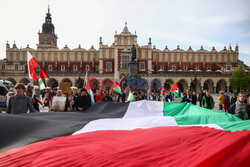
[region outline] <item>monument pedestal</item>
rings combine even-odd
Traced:
[[[132,77],[137,77],[138,75],[138,62],[132,61],[129,63],[129,76]]]

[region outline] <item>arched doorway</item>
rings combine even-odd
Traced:
[[[216,92],[219,93],[220,91],[227,92],[227,82],[223,79],[222,79],[218,81],[217,84],[216,88]]]
[[[70,83],[70,86],[72,86],[72,83],[70,79],[66,78],[65,78],[60,82],[63,83]]]
[[[6,80],[10,81],[14,86],[16,84],[16,80],[12,78],[9,78]]]
[[[141,79],[142,84],[141,82],[142,87],[141,85],[142,90],[146,90],[144,91],[148,90],[148,81],[146,79],[142,78]]]
[[[97,92],[95,91],[99,89],[99,81],[95,78],[91,78],[90,81],[90,86],[94,93]]]
[[[47,87],[55,88],[58,87],[58,81],[57,80],[53,78],[49,78],[49,80],[47,82]]]
[[[108,90],[111,89],[112,85],[113,85],[113,81],[110,79],[108,78],[104,80],[102,84],[102,88],[103,90],[108,89]]]
[[[19,82],[25,84],[26,86],[29,82],[30,84],[30,80],[26,78],[22,78]]]
[[[158,79],[153,79],[151,82],[151,90],[156,91],[157,92],[161,90],[161,81]]]
[[[168,91],[171,90],[171,85],[175,84],[174,83],[174,81],[170,79],[166,79],[164,84],[164,88],[168,90]]]
[[[188,82],[184,79],[182,79],[178,81],[177,85],[180,91],[182,92],[186,92],[186,91],[188,88]]]
[[[84,84],[84,80],[83,79],[79,77],[76,81],[75,83],[75,87],[80,88],[78,89],[83,88]]]
[[[209,92],[214,93],[214,82],[210,79],[209,79],[205,81],[203,87],[204,90],[208,90]]]

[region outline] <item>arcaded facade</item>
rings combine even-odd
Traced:
[[[191,47],[187,50],[183,50],[178,46],[173,50],[169,50],[167,46],[164,50],[160,50],[151,45],[151,37],[145,46],[139,46],[137,42],[137,35],[133,34],[129,31],[126,23],[122,32],[114,35],[114,43],[109,46],[104,44],[100,36],[99,49],[94,48],[93,46],[89,49],[82,48],[80,45],[74,49],[68,48],[66,44],[61,50],[57,46],[57,37],[55,33],[55,29],[49,9],[45,18],[45,22],[42,27],[42,31],[38,33],[38,38],[39,42],[36,49],[30,48],[28,44],[26,48],[18,48],[15,43],[11,48],[9,43],[6,44],[6,59],[0,61],[0,79],[6,79],[12,81],[13,83],[20,82],[26,83],[30,82],[27,72],[27,64],[26,60],[27,50],[31,53],[50,77],[48,84],[51,87],[56,87],[63,82],[70,82],[73,86],[82,87],[85,74],[88,70],[92,89],[106,89],[110,88],[114,80],[118,80],[122,86],[123,79],[129,74],[128,64],[131,58],[131,48],[134,43],[137,51],[138,72],[145,82],[145,88],[150,87],[155,90],[160,90],[162,86],[168,89],[172,83],[177,82],[181,90],[184,91],[188,88],[195,90],[206,89],[212,92],[217,92],[221,90],[226,91],[230,89],[229,84],[229,79],[233,71],[237,68],[241,68],[248,72],[249,68],[238,58],[239,54],[239,48],[237,44],[234,48],[230,45],[222,50],[218,51],[213,47],[211,51],[207,51],[201,46],[200,50],[194,51]],[[39,68],[36,70],[39,72]]]

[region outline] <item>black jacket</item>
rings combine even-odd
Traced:
[[[89,95],[84,95],[86,96],[81,96],[77,97],[75,106],[76,106],[77,111],[79,106],[80,107],[83,108],[83,111],[87,110],[87,108],[89,108],[91,104],[91,100]]]
[[[188,95],[185,95],[182,99],[182,101],[180,102],[192,103],[193,95],[190,95],[188,98]]]
[[[192,95],[192,104],[196,105],[197,103],[197,96],[195,95],[196,96]]]
[[[103,98],[102,96],[102,101],[112,101],[112,98],[109,96],[104,96]]]

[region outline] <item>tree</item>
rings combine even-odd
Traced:
[[[233,90],[238,90],[236,89],[245,90],[245,92],[248,88],[248,86],[250,79],[250,77],[246,75],[245,71],[242,69],[236,69],[233,73],[229,80],[230,82],[230,84]]]

